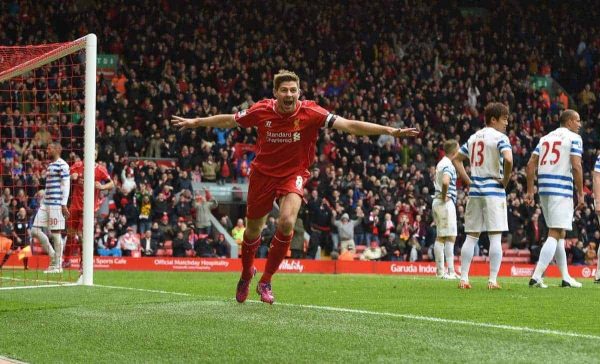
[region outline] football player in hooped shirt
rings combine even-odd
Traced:
[[[260,245],[262,228],[276,198],[280,207],[280,215],[276,233],[272,240],[264,272],[257,286],[257,292],[263,302],[273,304],[274,298],[271,287],[271,278],[278,268],[288,250],[293,234],[293,229],[302,200],[304,186],[309,178],[308,169],[314,159],[316,142],[322,128],[332,128],[357,135],[378,135],[385,134],[397,137],[412,137],[418,135],[418,130],[411,128],[399,129],[366,122],[346,119],[329,112],[312,101],[300,100],[299,77],[293,72],[282,70],[274,76],[274,99],[266,99],[258,102],[248,109],[234,114],[225,114],[202,118],[185,119],[174,115],[171,123],[182,130],[200,127],[218,127],[222,128],[245,127],[255,127],[257,131],[256,157],[251,164],[247,206],[247,223],[242,246],[242,274],[237,286],[236,298],[238,302],[243,302],[247,299],[250,282],[256,271],[253,264],[255,253]]]

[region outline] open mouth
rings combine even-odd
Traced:
[[[283,101],[285,107],[290,107],[292,106],[294,102],[293,99],[286,99],[285,101],[284,99],[284,103]]]

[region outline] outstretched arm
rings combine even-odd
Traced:
[[[221,114],[203,118],[184,118],[177,116],[173,115],[171,121],[172,125],[180,130],[191,129],[201,127],[231,128],[238,126],[234,118],[234,114]]]
[[[346,119],[338,116],[335,121],[332,127],[335,129],[343,131],[352,134],[361,136],[366,135],[391,135],[395,137],[413,137],[418,135],[419,131],[414,128],[404,128],[404,129],[389,127],[367,122]]]

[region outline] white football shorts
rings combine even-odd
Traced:
[[[62,213],[62,207],[53,205],[49,206],[43,203],[42,203],[36,214],[33,224],[33,227],[42,227],[46,228],[50,230],[65,230],[65,219]]]
[[[469,197],[466,207],[465,214],[465,232],[502,232],[508,230],[507,213],[507,206],[505,198],[493,197]]]
[[[457,221],[455,204],[451,199],[445,202],[440,199],[435,198],[432,203],[432,208],[433,218],[436,225],[437,233],[437,237],[448,237],[457,235]]]

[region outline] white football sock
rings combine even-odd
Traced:
[[[62,237],[61,233],[51,233],[54,245],[55,255],[56,259],[55,260],[55,265],[58,269],[62,267],[62,260],[63,250]]]
[[[532,278],[538,281],[541,279],[543,274],[554,257],[556,253],[557,249],[557,240],[549,236],[543,246],[540,253],[539,259],[533,274]]]
[[[444,246],[445,258],[448,268],[448,272],[449,274],[453,274],[455,273],[454,262],[454,247],[455,243],[450,241],[447,241]]]
[[[556,262],[559,269],[561,273],[563,280],[568,281],[571,279],[569,272],[568,273],[567,258],[565,248],[565,239],[560,239],[556,247],[555,256]]]
[[[489,252],[490,264],[490,269],[489,282],[496,283],[497,278],[501,264],[502,258],[501,233],[499,234],[489,234],[490,246]]]
[[[35,237],[37,237],[41,244],[44,249],[49,256],[51,260],[52,261],[55,254],[54,248],[52,246],[49,241],[49,239],[47,235],[38,227],[33,227],[31,231],[31,234]]]
[[[478,241],[478,238],[475,238],[469,235],[468,234],[461,249],[461,280],[468,282],[469,280],[469,271],[471,263],[473,258],[474,252],[474,248]]]
[[[437,271],[437,275],[438,277],[443,276],[444,272],[445,272],[444,265],[444,244],[441,242],[436,240],[434,244],[434,252]]]

